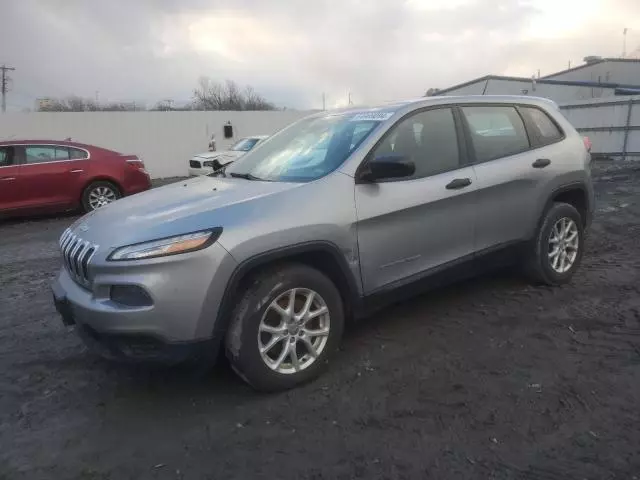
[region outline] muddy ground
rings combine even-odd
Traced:
[[[73,334],[64,329],[53,307],[48,286],[60,263],[55,242],[73,216],[4,222],[0,228],[0,479],[330,479],[375,478],[640,479],[640,168],[637,164],[600,164],[597,177],[598,209],[582,268],[569,286],[555,289],[530,287],[513,273],[499,272],[436,291],[388,309],[348,330],[342,350],[322,379],[291,392],[267,396],[254,393],[222,365],[201,379],[185,368],[157,369],[112,365],[89,354]]]

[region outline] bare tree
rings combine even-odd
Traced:
[[[213,81],[206,77],[200,78],[198,87],[194,90],[193,101],[193,108],[199,110],[275,110],[274,105],[269,102],[255,91],[252,86],[246,86],[243,91],[235,81],[228,80],[223,84]]]
[[[244,99],[237,84],[231,80],[226,80],[226,95],[227,99],[226,104],[226,110],[244,110]]]
[[[99,104],[92,99],[87,99],[77,96],[70,96],[62,100],[58,99],[52,99],[47,102],[40,105],[39,111],[70,112],[97,111],[132,111],[144,109],[137,106],[135,102],[112,102],[105,104]]]
[[[66,99],[65,104],[66,102],[67,111],[77,112],[86,111],[85,101],[81,97],[75,96],[71,96]]]
[[[221,110],[224,95],[222,85],[211,81],[208,77],[201,77],[199,80],[199,86],[194,91],[194,106],[200,110]]]

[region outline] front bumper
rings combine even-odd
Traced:
[[[196,176],[207,175],[214,172],[212,167],[208,167],[196,168],[189,167],[188,172],[190,177],[191,176]]]
[[[133,359],[171,361],[198,353],[220,342],[213,338],[214,326],[222,296],[228,281],[237,263],[217,242],[206,249],[186,254],[144,261],[122,262],[105,262],[91,266],[93,274],[90,290],[83,288],[72,279],[66,269],[62,269],[52,285],[54,303],[65,324],[74,325],[88,347],[107,358],[129,358]],[[143,288],[152,301],[150,305],[133,307],[120,304],[111,299],[111,288],[115,285],[133,285]]]

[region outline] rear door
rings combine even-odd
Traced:
[[[23,200],[22,190],[20,187],[20,165],[18,164],[15,147],[11,146],[0,146],[0,211],[5,210],[15,209],[22,206]]]
[[[398,122],[368,156],[395,154],[404,156],[414,162],[416,169],[413,177],[355,185],[355,195],[358,223],[357,233],[364,290],[367,294],[411,280],[416,280],[436,268],[472,254],[475,206],[471,199],[476,184],[473,169],[465,164],[464,146],[457,133],[457,123],[453,108],[446,107],[426,110],[411,114]]]
[[[62,206],[74,204],[77,199],[71,197],[75,195],[72,187],[74,176],[80,174],[82,169],[78,168],[75,161],[70,159],[69,148],[65,146],[45,145],[24,145],[24,162],[21,172],[21,181],[27,191],[26,206],[32,207],[41,206]]]
[[[536,222],[539,186],[545,182],[548,175],[546,169],[553,160],[545,158],[548,152],[536,150],[536,139],[531,138],[525,126],[523,115],[516,106],[507,104],[491,105],[462,105],[460,109],[465,123],[474,162],[474,167],[477,180],[477,218],[475,238],[475,250],[480,253],[528,239]]]

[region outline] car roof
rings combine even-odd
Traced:
[[[558,108],[556,103],[546,98],[530,96],[502,95],[477,95],[455,96],[441,96],[420,97],[412,99],[403,100],[372,106],[365,106],[349,107],[338,109],[324,111],[316,113],[311,117],[321,117],[331,115],[354,114],[374,112],[394,114],[400,112],[406,112],[420,108],[443,104],[478,103],[478,104],[505,103],[525,104]]]
[[[7,140],[0,141],[0,145],[23,145],[27,144],[40,145],[53,145],[72,146],[76,146],[84,148],[97,148],[90,145],[84,144],[82,143],[64,140],[46,140],[38,139],[40,140],[32,139],[13,139]]]
[[[22,139],[13,139],[7,140],[0,141],[0,146],[11,145],[54,145],[74,147],[81,148],[87,150],[101,151],[113,153],[118,153],[113,150],[73,141],[62,140]]]

